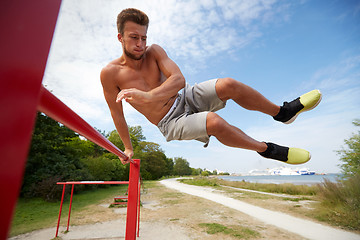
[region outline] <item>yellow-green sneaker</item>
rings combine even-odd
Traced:
[[[278,144],[270,143],[266,143],[268,147],[266,151],[264,152],[257,152],[263,157],[277,160],[290,164],[302,164],[308,162],[311,158],[311,156],[309,152],[303,149],[297,148],[292,148],[276,145]]]
[[[296,119],[299,114],[303,112],[308,111],[316,107],[320,102],[322,98],[322,94],[321,94],[320,90],[313,90],[309,92],[290,102],[284,102],[283,106],[281,106],[279,114],[273,117],[275,120],[280,121],[286,124],[290,124],[291,123]]]
[[[288,155],[288,159],[286,162],[286,163],[291,164],[302,164],[308,162],[311,158],[311,154],[307,151],[303,149],[297,148],[289,148]]]

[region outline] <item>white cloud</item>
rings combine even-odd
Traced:
[[[43,83],[71,108],[95,127],[108,131],[114,129],[111,117],[102,92],[99,76],[102,67],[122,54],[121,46],[117,39],[116,16],[124,8],[133,7],[141,9],[148,14],[150,21],[148,36],[148,44],[157,43],[165,48],[170,57],[184,66],[183,72],[190,73],[196,72],[207,67],[206,63],[219,55],[234,57],[238,50],[252,44],[264,35],[264,28],[273,23],[277,24],[289,21],[292,4],[283,2],[262,0],[246,1],[195,0],[187,1],[163,0],[152,1],[138,0],[107,1],[93,0],[63,0]],[[267,127],[257,126],[245,130],[248,134],[257,138],[312,149],[314,164],[321,158],[319,167],[324,166],[327,160],[333,163],[328,166],[333,166],[337,158],[333,152],[352,131],[351,121],[358,116],[360,90],[359,81],[360,56],[350,56],[316,71],[310,81],[304,83],[291,94],[302,94],[304,89],[320,87],[324,95],[323,101],[315,111],[300,116],[301,120],[288,127],[280,125],[271,125]],[[141,125],[148,140],[160,143],[167,153],[186,157],[194,167],[206,166],[226,170],[232,172],[272,165],[276,162],[263,159],[254,152],[224,147],[214,139],[208,149],[203,149],[201,143],[197,143],[197,150],[194,154],[194,142],[173,142],[167,143],[155,127],[129,105],[124,103],[125,115],[129,125]],[[309,132],[317,136],[308,140]]]
[[[64,0],[61,6],[44,80],[44,84],[71,107],[86,119],[93,120],[96,116],[103,115],[107,106],[103,97],[99,76],[101,69],[108,62],[120,56],[122,52],[120,43],[117,41],[116,16],[124,8],[133,7],[141,9],[149,15],[150,25],[148,33],[150,43],[160,43],[174,59],[187,59],[185,66],[185,71],[197,71],[205,66],[206,59],[215,56],[220,52],[232,52],[249,44],[261,35],[257,27],[263,20],[264,13],[271,12],[276,1],[214,1],[210,0],[196,1],[181,1],[169,0],[147,1],[114,1],[84,0],[74,1]],[[139,124],[139,118],[131,107],[125,106],[130,124]],[[106,123],[110,116],[104,116]]]

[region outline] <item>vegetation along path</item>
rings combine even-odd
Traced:
[[[187,194],[207,199],[242,212],[251,216],[267,224],[275,225],[275,226],[300,235],[308,239],[321,240],[337,239],[358,240],[360,239],[360,235],[329,227],[321,224],[291,216],[287,214],[269,210],[246,203],[238,200],[215,193],[213,193],[211,188],[207,188],[184,184],[177,181],[177,179],[167,179],[160,182],[168,188],[174,189]]]

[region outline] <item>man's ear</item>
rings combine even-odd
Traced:
[[[122,44],[123,35],[122,37],[121,33],[118,33],[118,39]]]

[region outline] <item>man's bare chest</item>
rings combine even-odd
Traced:
[[[123,69],[121,70],[116,78],[116,82],[119,88],[121,89],[125,89],[134,88],[144,91],[149,91],[161,85],[161,83],[165,80],[162,78],[164,78],[161,73],[158,69],[155,69],[151,71],[136,71],[132,69]]]

